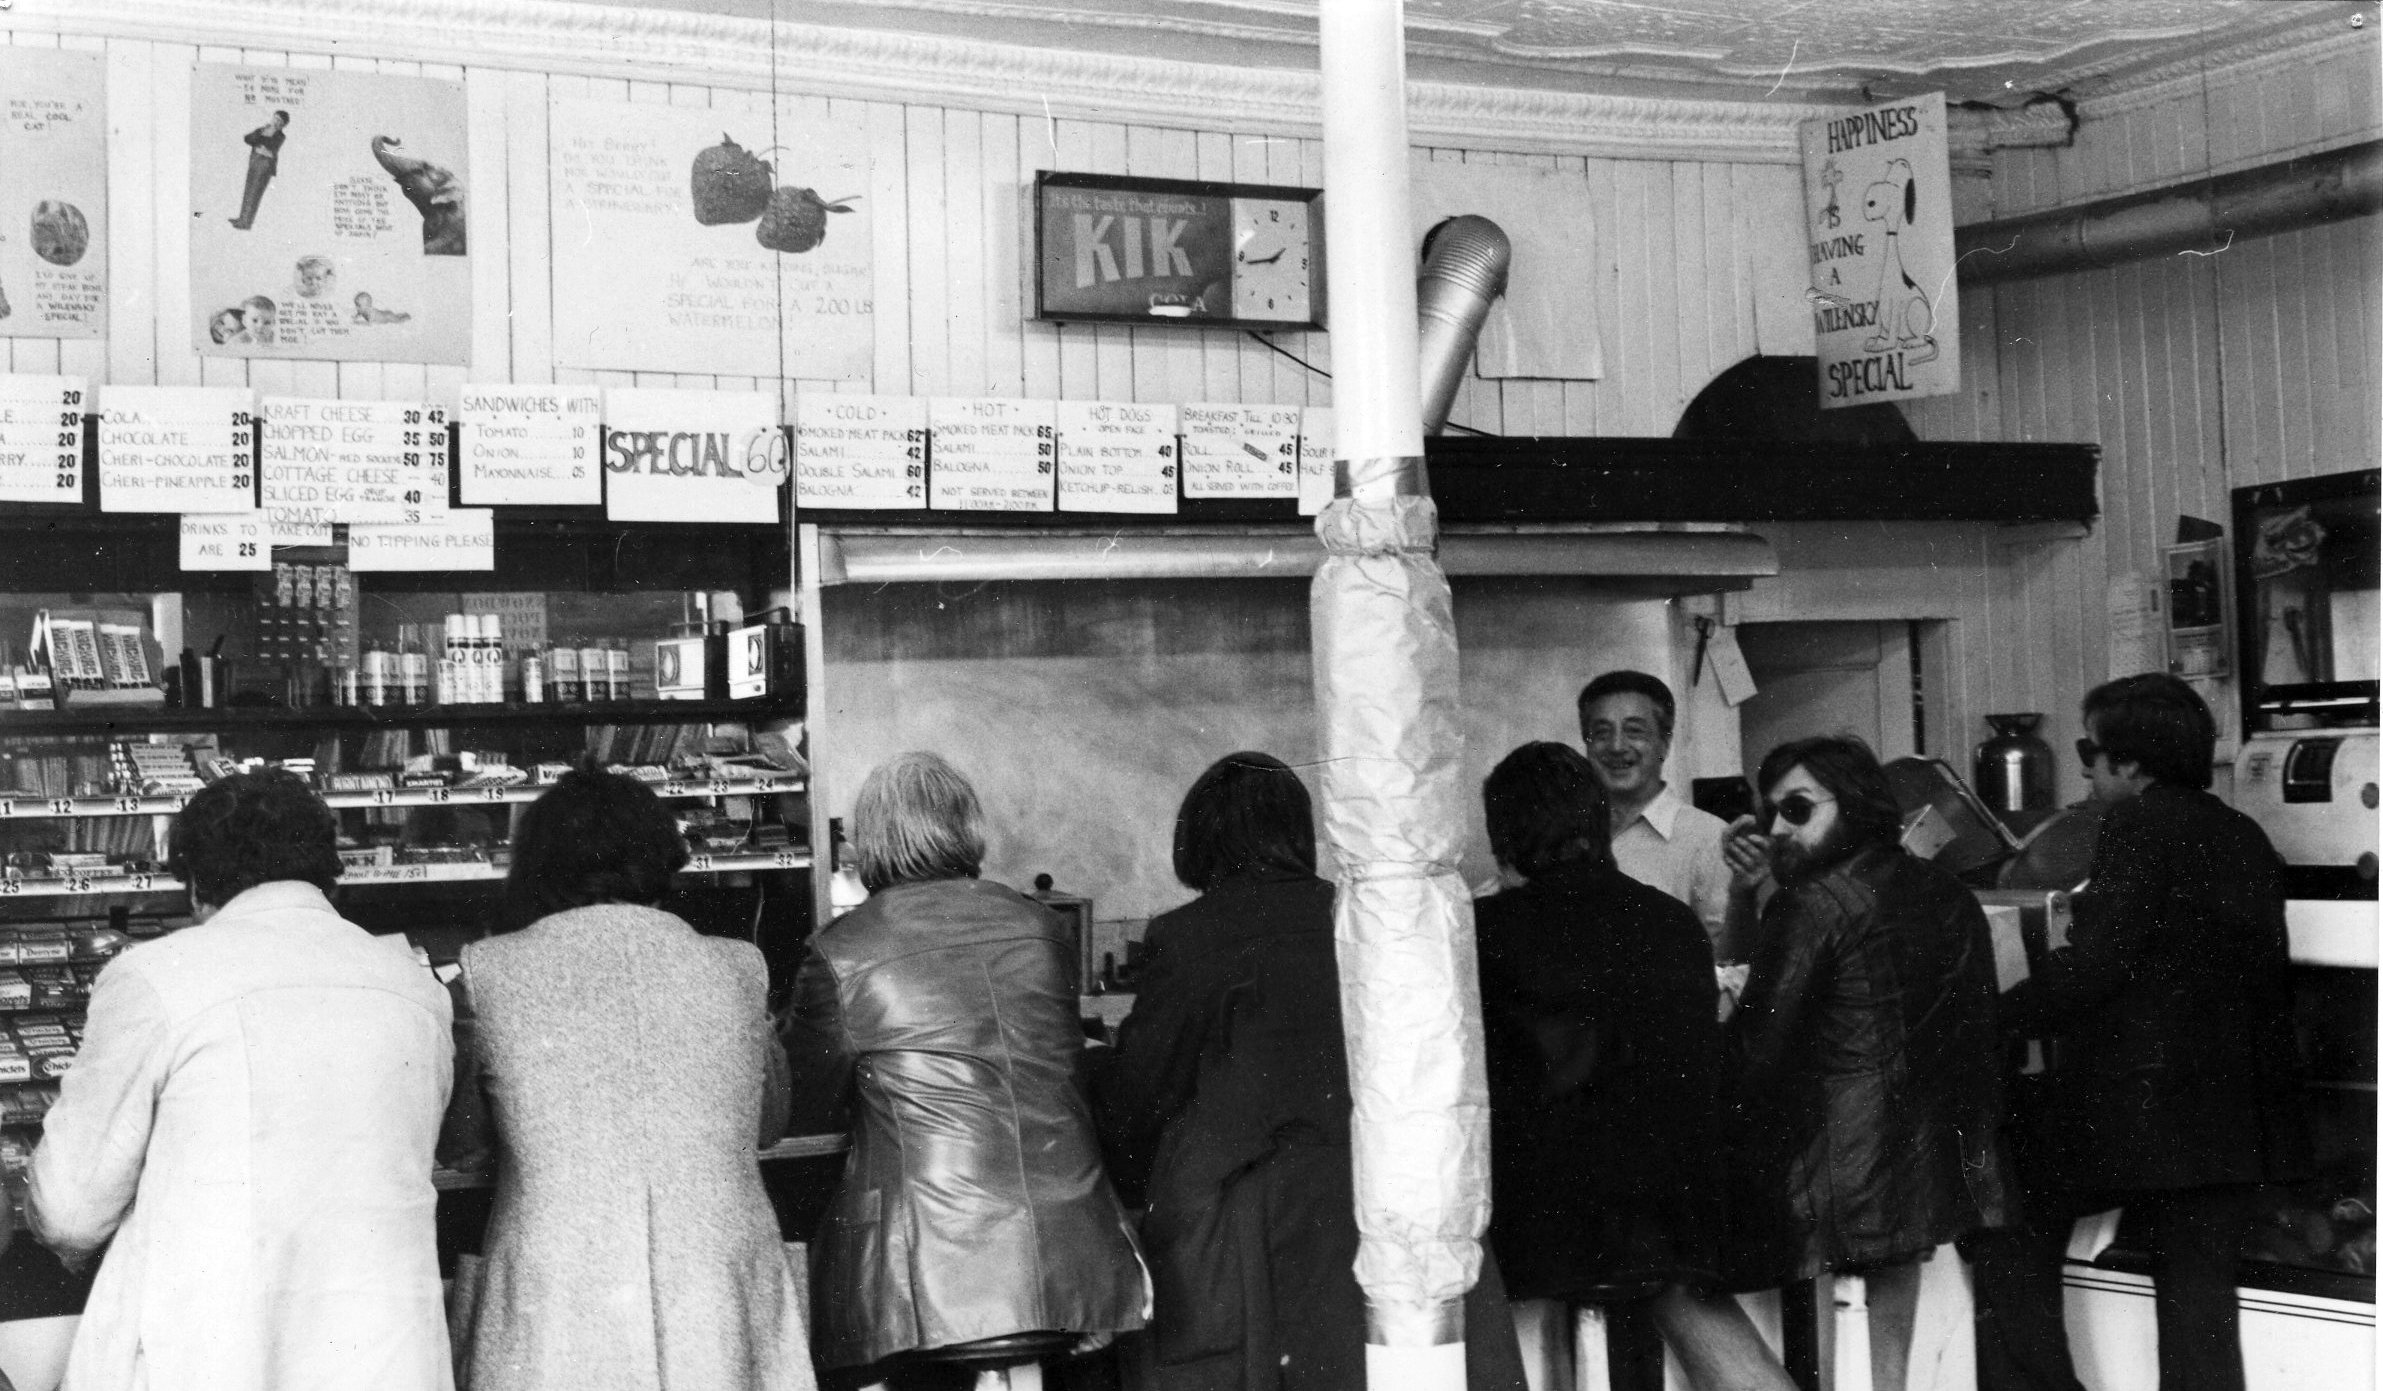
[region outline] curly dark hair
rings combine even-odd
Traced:
[[[196,793],[174,819],[166,868],[188,886],[194,903],[220,907],[249,888],[275,881],[304,881],[328,892],[338,880],[343,868],[336,849],[337,817],[300,776],[274,769],[223,777]]]
[[[1483,783],[1483,798],[1488,835],[1495,859],[1527,876],[1538,876],[1567,863],[1584,860],[1611,863],[1610,802],[1592,764],[1580,751],[1564,744],[1543,741],[1523,744],[1505,756]]]
[[[1781,744],[1770,751],[1761,764],[1756,783],[1766,798],[1776,784],[1800,765],[1838,801],[1838,814],[1856,845],[1893,847],[1899,843],[1902,830],[1902,815],[1878,758],[1863,740],[1848,735],[1813,736]]]
[[[2136,761],[2142,773],[2159,782],[2186,789],[2207,789],[2212,785],[2216,722],[2204,699],[2187,683],[2171,674],[2154,672],[2112,680],[2089,691],[2082,702],[2082,714],[2088,729],[2113,762]]]
[[[1226,755],[1203,772],[1186,795],[1176,818],[1172,863],[1179,881],[1205,894],[1238,875],[1260,870],[1313,875],[1317,867],[1311,798],[1295,773],[1282,761],[1261,752],[1245,751]]]
[[[513,837],[512,861],[505,888],[503,918],[508,928],[518,928],[567,909],[609,903],[652,905],[669,891],[675,873],[689,861],[689,853],[675,821],[652,790],[638,780],[587,764],[567,773],[524,811]]]

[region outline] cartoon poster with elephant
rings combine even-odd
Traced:
[[[104,60],[98,54],[0,47],[0,337],[97,338],[105,334],[108,285],[106,246],[107,167]]]
[[[1953,215],[1943,95],[1935,92],[1800,124],[1807,220],[1806,235],[1822,409],[1953,393],[1959,389],[1959,316],[1955,289]]]
[[[575,367],[834,380],[865,378],[873,368],[874,344],[870,163],[865,131],[782,107],[774,121],[768,109],[689,108],[556,97],[551,101],[549,143],[556,361]]]
[[[189,248],[193,342],[201,355],[461,365],[468,359],[471,297],[469,209],[465,106],[461,84],[433,79],[326,70],[198,65],[192,87]]]

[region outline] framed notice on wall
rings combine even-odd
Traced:
[[[1039,171],[1033,200],[1037,319],[1271,329],[1312,329],[1324,327],[1323,221],[1320,190],[1298,188]]]

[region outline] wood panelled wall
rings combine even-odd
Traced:
[[[2103,519],[2085,539],[2002,545],[1984,597],[1980,710],[2046,710],[2066,729],[2085,690],[2108,677],[2106,595],[2111,578],[2160,574],[2159,545],[2173,541],[2180,513],[2228,524],[2233,487],[2376,466],[2383,457],[2383,222],[2368,218],[2233,244],[2215,254],[2183,253],[1965,293],[1963,353],[1968,390],[1906,411],[1919,433],[1931,439],[2090,440],[2102,445]],[[2072,148],[2001,151],[1972,218],[2009,217],[2258,166],[2383,135],[2377,41],[2345,29],[2343,46],[2315,62],[2269,63],[2212,74],[2163,100],[2100,111],[2089,105]],[[2206,688],[2226,727],[2235,725],[2231,681]],[[2061,759],[2065,789],[2081,796],[2081,775]]]
[[[112,335],[100,343],[8,339],[8,364],[19,371],[72,371],[103,381],[241,385],[300,395],[447,398],[466,379],[768,389],[771,379],[591,372],[555,364],[547,224],[547,99],[555,92],[688,107],[767,109],[767,94],[741,89],[122,39],[13,33],[10,42],[104,52],[110,84]],[[1964,392],[1906,410],[1923,438],[2096,441],[2104,447],[2104,519],[2085,540],[2033,540],[1980,528],[1772,528],[1788,570],[1733,610],[1742,618],[1928,618],[1949,620],[1931,694],[1943,754],[1983,737],[1983,710],[2044,709],[2061,734],[2083,690],[2106,674],[2104,596],[2110,576],[2151,571],[2180,511],[2223,520],[2231,486],[2370,465],[2377,459],[2379,266],[2372,220],[1963,295]],[[471,365],[461,368],[200,359],[189,346],[184,206],[190,69],[197,62],[353,68],[459,79],[470,109],[475,294]],[[872,378],[851,383],[781,383],[781,390],[1328,404],[1330,383],[1249,338],[1210,332],[1033,324],[1024,284],[1023,191],[1038,168],[1319,185],[1317,139],[795,95],[793,115],[857,123],[873,144],[878,333]],[[1466,382],[1454,421],[1499,434],[1665,435],[1702,386],[1745,355],[1809,353],[1797,170],[1782,163],[1618,159],[1441,147],[1429,157],[1579,170],[1600,214],[1583,236],[1609,375],[1599,382]],[[1998,152],[1989,179],[1959,179],[1965,221],[2084,201],[2373,137],[2377,132],[2377,36],[2364,31],[2321,60],[2244,64],[2127,104],[2087,105],[2071,148]],[[1324,335],[1278,335],[1281,348],[1329,371]]]
[[[463,380],[568,381],[753,389],[756,378],[588,372],[554,362],[548,246],[547,101],[554,94],[681,106],[768,110],[766,92],[354,57],[16,33],[11,42],[105,52],[110,93],[113,334],[101,344],[10,339],[16,371],[74,371],[112,382],[249,385],[268,391],[347,397],[449,396]],[[184,225],[190,69],[197,62],[385,71],[461,81],[469,107],[475,305],[469,369],[200,358],[189,346]],[[1024,284],[1024,191],[1039,168],[1316,186],[1322,184],[1321,141],[794,95],[792,115],[851,123],[868,131],[874,160],[878,352],[870,381],[792,384],[790,389],[1195,402],[1328,403],[1330,383],[1247,337],[1213,332],[1035,324]],[[1800,185],[1787,165],[1648,162],[1437,149],[1429,157],[1570,168],[1584,174],[1606,216],[1582,238],[1592,261],[1611,375],[1596,383],[1470,383],[1455,416],[1494,433],[1665,435],[1688,400],[1717,372],[1750,353],[1810,350],[1796,245],[1767,231],[1798,217]],[[1325,336],[1283,334],[1281,347],[1328,372]]]

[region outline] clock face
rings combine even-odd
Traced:
[[[1233,200],[1234,256],[1232,275],[1232,314],[1235,319],[1300,323],[1312,320],[1313,274],[1310,204],[1305,201],[1241,198]]]

